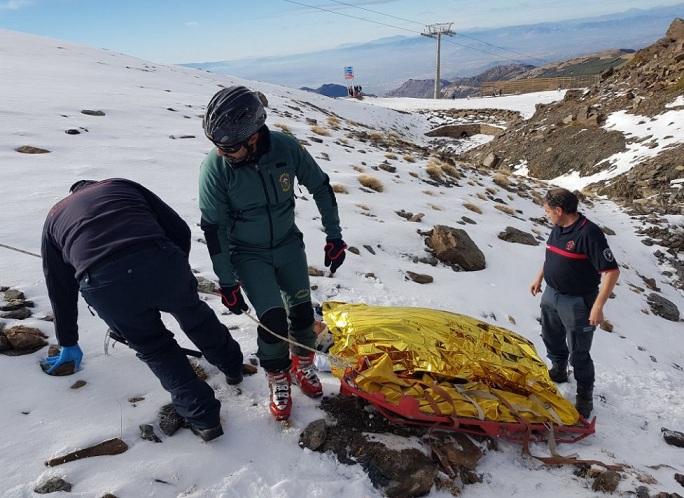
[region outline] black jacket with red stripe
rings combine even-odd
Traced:
[[[581,214],[576,222],[567,227],[554,226],[547,242],[547,248],[543,272],[546,283],[562,294],[579,295],[595,294],[600,281],[600,274],[607,271],[617,270],[618,266],[601,229]]]

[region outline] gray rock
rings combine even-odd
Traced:
[[[327,435],[327,426],[324,418],[311,422],[302,432],[299,439],[299,446],[303,448],[307,448],[313,451],[317,451],[325,442]]]
[[[475,271],[484,269],[486,265],[484,254],[481,251],[464,230],[442,225],[436,225],[432,230],[430,234],[425,240],[425,244],[431,249],[434,254],[441,262],[451,265],[456,265],[466,271]]]
[[[27,154],[43,154],[50,153],[50,151],[46,149],[41,148],[29,145],[24,145],[16,148],[15,147],[15,151],[20,153]]]
[[[80,379],[73,383],[70,387],[70,389],[79,389],[85,386],[88,383],[85,381]]]
[[[375,255],[376,254],[373,248],[369,245],[363,245],[363,246],[367,251],[373,255]]]
[[[324,271],[312,266],[308,266],[308,272],[309,276],[321,277],[325,275]]]
[[[495,168],[499,164],[501,160],[497,155],[492,152],[491,152],[483,159],[482,164],[485,168]]]
[[[682,486],[684,487],[684,474],[676,473],[674,475],[674,479]]]
[[[648,296],[647,301],[653,313],[668,320],[677,322],[680,318],[680,313],[678,308],[675,304],[656,293],[650,293]]]
[[[140,431],[140,435],[141,439],[157,443],[162,443],[161,439],[155,434],[154,429],[152,425],[146,424],[141,424],[139,427]]]
[[[607,471],[602,473],[597,476],[592,485],[592,490],[607,493],[613,493],[617,488],[621,479],[620,473],[612,470]]]
[[[666,429],[667,428],[662,428],[661,431],[663,435],[665,442],[670,445],[679,447],[684,448],[684,433],[678,431]]]
[[[505,241],[513,243],[517,243],[527,245],[535,246],[539,245],[539,241],[535,238],[533,234],[526,232],[520,230],[513,227],[507,226],[505,231],[498,234],[498,238]]]
[[[71,484],[61,478],[55,477],[49,479],[43,483],[34,488],[34,492],[40,494],[47,494],[55,492],[63,491],[70,492],[72,488]]]
[[[82,114],[92,116],[105,116],[105,114],[103,111],[99,110],[93,110],[85,109],[81,111]]]
[[[5,300],[9,301],[16,300],[25,300],[25,296],[24,293],[18,290],[14,289],[9,289],[4,292],[4,296]]]
[[[359,249],[353,246],[349,246],[347,250],[351,253],[356,255],[360,255],[360,253]]]
[[[432,276],[425,274],[421,274],[409,271],[406,271],[406,277],[411,280],[417,283],[422,284],[426,284],[431,283],[435,280]]]
[[[214,294],[218,291],[218,287],[216,283],[204,277],[199,276],[195,278],[197,278],[198,286],[198,292],[208,294]]]
[[[29,308],[23,307],[12,311],[8,311],[0,313],[0,318],[8,319],[23,320],[30,317],[32,313]]]

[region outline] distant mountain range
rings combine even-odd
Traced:
[[[632,9],[625,12],[596,17],[528,25],[468,31],[463,33],[489,43],[515,51],[502,51],[470,39],[457,36],[445,40],[442,45],[442,75],[448,80],[472,76],[494,66],[515,63],[539,65],[605,49],[619,47],[638,49],[652,43],[660,37],[675,17],[684,17],[684,2],[679,5],[646,9]],[[212,62],[190,63],[186,66],[294,87],[316,87],[324,83],[337,82],[343,83],[343,66],[353,64],[358,84],[363,85],[364,91],[381,94],[399,86],[408,79],[434,79],[434,40],[424,37],[394,36],[359,44],[349,44],[333,49],[293,55]]]

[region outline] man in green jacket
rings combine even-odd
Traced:
[[[303,147],[290,135],[271,131],[265,126],[266,114],[263,104],[256,94],[243,86],[234,86],[220,90],[210,101],[203,122],[205,134],[215,146],[201,165],[199,197],[203,229],[215,272],[219,278],[223,304],[237,315],[248,309],[240,288],[245,291],[263,327],[258,327],[258,355],[262,367],[266,370],[271,393],[270,411],[277,420],[287,420],[291,411],[290,383],[294,381],[310,398],[322,395],[322,387],[313,364],[313,353],[296,346],[292,348],[292,360],[285,341],[269,333],[267,329],[309,347],[314,346],[313,316],[307,263],[302,234],[295,224],[295,180],[306,187],[313,196],[321,216],[326,235],[325,264],[333,274],[344,260],[346,245],[342,240],[336,199],[327,176]]]

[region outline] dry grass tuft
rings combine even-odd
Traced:
[[[323,136],[330,136],[330,132],[327,129],[317,125],[315,125],[311,127],[311,131],[315,134]]]
[[[391,153],[387,153],[383,156],[386,158],[390,160],[397,160],[398,158],[395,154]]]
[[[333,183],[332,188],[335,193],[342,194],[347,194],[349,193],[345,185],[341,184],[334,184]]]
[[[283,132],[287,134],[292,135],[292,133],[290,129],[286,124],[282,123],[276,123],[275,122],[274,127],[278,128]]]
[[[338,130],[340,126],[340,120],[335,116],[328,116],[327,121],[328,125],[334,130]]]
[[[365,187],[373,190],[377,192],[381,192],[385,189],[381,181],[375,177],[366,174],[362,174],[358,176],[358,181]]]
[[[370,211],[370,209],[367,205],[359,203],[355,205],[364,211]]]
[[[415,163],[416,160],[415,159],[412,155],[408,154],[407,154],[403,156],[403,160],[410,163]]]
[[[461,176],[460,172],[459,171],[455,166],[445,163],[441,166],[442,171],[448,176],[454,178],[460,178]]]
[[[482,210],[477,205],[470,203],[464,203],[463,205],[465,208],[478,214],[482,214]]]
[[[351,168],[360,173],[363,173],[365,170],[362,166],[354,165],[353,164]]]
[[[479,199],[480,199],[484,201],[488,201],[489,199],[485,195],[480,192],[476,193],[476,195]]]
[[[432,209],[437,211],[441,211],[443,210],[440,206],[433,204],[428,204],[428,206],[432,208]]]
[[[492,195],[494,195],[498,192],[497,189],[496,189],[492,187],[488,187],[484,189],[486,190],[485,191]]]
[[[512,183],[510,179],[506,176],[500,173],[499,173],[495,175],[494,174],[492,181],[497,185],[505,189],[509,189],[510,188]]]
[[[512,216],[515,214],[515,211],[511,208],[507,206],[499,204],[497,204],[493,207],[498,210]]]

